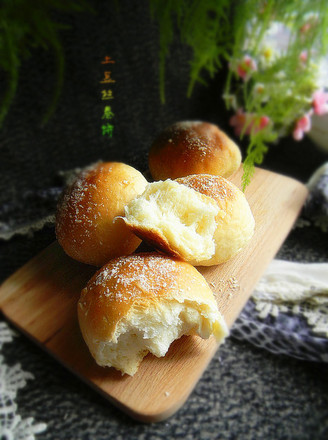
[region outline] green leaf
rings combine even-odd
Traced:
[[[91,7],[83,0],[2,0],[0,11],[0,69],[6,74],[7,80],[1,92],[0,111],[0,129],[15,97],[19,83],[19,73],[25,59],[31,56],[36,48],[41,48],[45,50],[53,50],[56,62],[57,81],[54,90],[53,97],[44,117],[43,122],[49,119],[55,108],[62,88],[64,65],[64,57],[58,32],[69,27],[53,20],[53,12],[67,14],[85,11],[92,11]]]

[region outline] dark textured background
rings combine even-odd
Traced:
[[[25,215],[21,209],[31,192],[61,184],[58,171],[81,167],[98,160],[121,160],[134,166],[143,172],[147,172],[147,152],[154,136],[171,122],[187,119],[202,119],[217,123],[233,137],[221,97],[224,73],[208,80],[208,86],[197,85],[191,99],[186,98],[189,51],[178,43],[174,44],[167,65],[165,106],[160,103],[158,85],[158,35],[155,23],[151,20],[147,2],[123,0],[118,12],[112,2],[93,2],[97,12],[64,17],[57,16],[61,21],[71,25],[71,29],[60,32],[66,63],[63,89],[55,114],[43,128],[40,122],[50,100],[56,79],[52,52],[37,51],[23,64],[18,92],[13,106],[0,133],[0,205],[16,204],[21,208],[10,212],[13,217]],[[21,335],[14,344],[7,344],[4,349],[6,362],[10,365],[21,362],[23,368],[37,376],[19,394],[17,401],[20,415],[48,423],[48,430],[37,438],[46,439],[232,439],[328,439],[328,399],[327,366],[270,354],[231,338],[220,350],[184,407],[168,421],[153,425],[145,425],[132,421],[88,388]],[[270,148],[263,167],[306,181],[318,166],[327,160],[327,155],[316,149],[308,139],[298,143],[289,138]],[[7,242],[0,242],[1,281],[54,239],[54,228],[48,227],[30,237],[15,237]],[[292,231],[278,255],[282,258],[301,261],[327,261],[327,235],[314,228]],[[101,118],[105,104],[101,99],[101,81],[104,69],[100,62],[106,54],[116,61],[110,70],[116,82],[113,86],[114,100],[110,103],[115,114],[113,139],[101,135]],[[47,210],[47,206],[36,205],[36,210]]]

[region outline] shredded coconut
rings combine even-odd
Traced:
[[[191,175],[192,176],[187,176],[181,179],[183,184],[194,189],[195,189],[203,194],[219,200],[231,199],[234,194],[234,189],[231,183],[225,179],[219,176],[205,175],[199,176],[198,174],[197,176]]]
[[[185,154],[188,155],[191,150],[193,152],[198,151],[200,154],[199,160],[204,160],[208,156],[209,152],[213,146],[213,141],[210,136],[204,134],[200,134],[194,129],[202,122],[198,121],[183,121],[176,124],[169,128],[169,131],[171,136],[168,140],[168,142],[172,142],[172,138],[179,138],[182,134],[184,139]]]
[[[96,274],[93,282],[87,286],[90,291],[96,286],[103,286],[102,295],[106,296],[109,300],[121,302],[140,296],[140,293],[145,292],[155,296],[166,289],[172,289],[177,287],[175,275],[181,270],[174,260],[160,255],[149,255],[145,258],[137,254],[114,260],[108,264]]]
[[[227,298],[232,298],[235,292],[239,291],[240,290],[240,286],[239,282],[235,276],[232,276],[228,279],[222,279],[215,282],[210,282],[210,286],[211,286],[214,292],[215,297],[218,299],[219,296],[222,296],[223,293],[229,297]]]

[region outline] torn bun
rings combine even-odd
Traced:
[[[193,175],[177,179],[177,182],[197,191],[204,195],[213,199],[216,203],[219,209],[219,213],[216,217],[216,228],[213,237],[215,244],[215,251],[212,257],[208,260],[200,263],[202,265],[208,266],[222,263],[229,260],[240,252],[250,241],[254,233],[255,227],[255,220],[252,212],[244,193],[235,185],[223,177],[208,175]],[[198,264],[196,259],[190,264]]]
[[[169,179],[148,184],[144,192],[129,203],[125,208],[124,222],[134,233],[147,242],[170,255],[180,258],[194,265],[210,266],[224,262],[236,255],[249,241],[253,235],[255,222],[250,208],[244,194],[233,184],[222,177],[209,175],[193,175],[173,181]]]
[[[120,255],[132,253],[139,245],[141,240],[128,229],[122,220],[116,217],[124,215],[124,206],[136,196],[142,193],[148,183],[141,173],[132,167],[123,163],[115,162],[106,162],[94,165],[82,172],[77,178],[63,193],[58,204],[56,216],[56,232],[57,240],[68,255],[81,262],[97,266],[102,266],[110,259]]]
[[[231,175],[240,167],[241,161],[241,153],[239,147],[222,131],[215,125],[211,123],[199,121],[186,121],[173,124],[160,133],[151,146],[148,159],[149,167],[152,176],[154,180],[158,180],[175,179],[179,177],[196,174],[209,174],[227,177]]]
[[[158,357],[164,356],[173,341],[184,335],[197,335],[203,338],[208,338],[213,334],[219,343],[227,336],[228,330],[225,322],[217,307],[215,298],[204,277],[190,264],[153,252],[120,257],[111,261],[97,272],[82,291],[78,306],[78,318],[83,337],[93,357],[99,365],[113,367],[131,376],[135,374],[142,360],[147,353],[151,353]]]

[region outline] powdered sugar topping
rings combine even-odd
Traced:
[[[173,132],[172,137],[178,136],[183,132],[184,140],[184,145],[186,153],[198,151],[200,156],[200,160],[202,160],[209,154],[209,150],[212,146],[213,139],[207,134],[203,132],[201,133],[197,132],[197,126],[203,123],[200,121],[183,121],[176,124],[172,127]]]
[[[205,195],[209,196],[215,199],[223,200],[232,198],[234,193],[232,184],[223,178],[218,176],[206,175],[193,175],[182,178],[178,180],[185,185],[198,191]]]
[[[123,302],[127,302],[140,297],[147,298],[154,298],[158,295],[163,295],[165,291],[174,289],[178,291],[177,279],[176,276],[182,269],[174,259],[157,254],[148,254],[136,254],[125,257],[117,258],[109,263],[97,273],[87,287],[88,291],[101,287],[101,295],[106,297],[108,301]]]
[[[84,223],[89,226],[92,226],[95,220],[100,217],[101,213],[96,209],[101,205],[96,203],[91,199],[90,192],[95,193],[97,190],[97,185],[96,181],[93,181],[88,178],[94,169],[100,170],[101,168],[98,164],[84,170],[66,190],[63,194],[58,206],[57,225],[57,231],[59,232],[68,218],[73,223]],[[88,228],[85,228],[85,233],[88,234]]]

